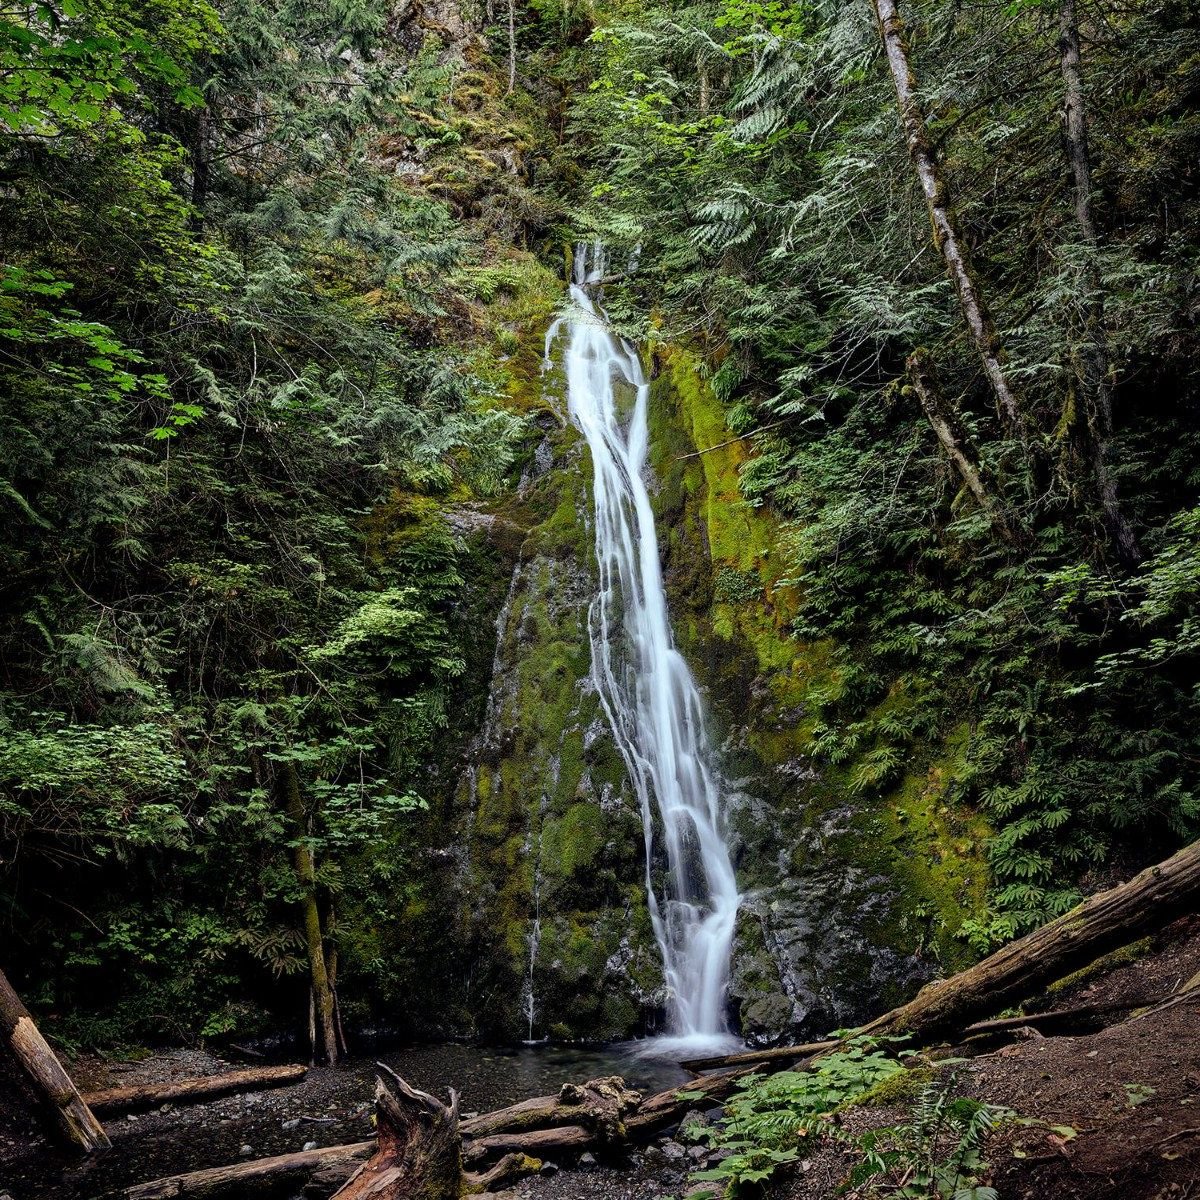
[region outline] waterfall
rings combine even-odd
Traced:
[[[739,896],[731,858],[724,838],[720,778],[705,734],[702,701],[690,670],[675,647],[668,618],[653,512],[643,475],[648,449],[648,385],[636,349],[614,336],[588,292],[604,275],[601,248],[577,247],[571,296],[577,309],[549,330],[547,346],[564,321],[570,330],[564,358],[570,416],[589,444],[594,470],[595,538],[600,587],[589,611],[593,679],[640,803],[644,828],[647,899],[668,985],[672,1033],[692,1043],[726,1039],[725,997]],[[617,380],[634,389],[633,411],[625,429],[618,409]]]

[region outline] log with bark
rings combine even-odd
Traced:
[[[52,1119],[61,1140],[87,1153],[109,1148],[110,1142],[103,1129],[54,1053],[39,1031],[31,1016],[4,975],[0,971],[0,1032],[26,1075],[30,1086]]]
[[[159,1106],[164,1103],[193,1102],[239,1092],[246,1092],[281,1086],[301,1081],[307,1073],[307,1067],[296,1064],[239,1070],[218,1075],[173,1080],[169,1082],[110,1088],[84,1094],[83,1099],[95,1113],[117,1113]]]
[[[286,1154],[225,1166],[174,1175],[134,1186],[126,1190],[127,1200],[170,1200],[177,1197],[187,1197],[191,1200],[238,1200],[249,1195],[257,1195],[278,1190],[287,1194],[299,1190],[314,1174],[344,1167],[349,1174],[359,1162],[370,1157],[377,1147],[374,1139],[360,1142]]]

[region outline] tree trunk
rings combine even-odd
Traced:
[[[944,405],[934,377],[931,360],[927,351],[918,350],[909,356],[906,364],[909,377],[927,418],[946,454],[980,507],[988,516],[997,532],[1008,542],[1016,541],[1013,530],[984,478],[984,469],[967,433],[962,427],[955,413]]]
[[[516,73],[515,13],[515,0],[508,0],[507,16],[508,24],[508,44],[509,60],[508,83],[506,95],[511,95],[515,89]]]
[[[83,1099],[94,1112],[122,1112],[157,1106],[166,1102],[195,1101],[238,1092],[245,1092],[286,1085],[303,1080],[308,1069],[300,1064],[247,1069],[210,1076],[175,1080],[168,1083],[111,1088],[85,1094]]]
[[[1133,566],[1142,559],[1136,538],[1120,507],[1118,488],[1111,469],[1109,444],[1113,431],[1110,361],[1106,336],[1103,293],[1093,257],[1084,278],[1090,294],[1085,303],[1085,345],[1082,355],[1082,379],[1086,400],[1086,439],[1105,527],[1122,564]],[[1079,33],[1074,0],[1060,0],[1060,51],[1064,90],[1064,118],[1066,150],[1074,181],[1074,210],[1082,239],[1092,256],[1098,243],[1091,203],[1091,174]]]
[[[1200,845],[1198,841],[1160,864],[1147,869],[1122,885],[1093,895],[1069,913],[997,951],[969,969],[925,988],[914,1000],[862,1027],[865,1033],[910,1033],[918,1045],[962,1029],[964,1025],[1037,993],[1044,986],[1192,910],[1200,894]]]
[[[1011,432],[1025,441],[1024,415],[1008,383],[1000,358],[1001,348],[994,320],[973,272],[958,226],[957,216],[928,135],[926,118],[916,94],[916,85],[909,60],[904,28],[895,0],[872,0],[879,24],[882,41],[895,88],[904,136],[925,199],[932,226],[934,244],[940,251],[955,288],[959,304],[1003,420]]]
[[[0,971],[0,1030],[39,1098],[53,1118],[62,1140],[88,1153],[111,1147],[108,1137],[54,1053],[41,1035],[29,1013],[4,975]]]
[[[336,1194],[335,1200],[459,1200],[463,1179],[458,1120],[458,1097],[451,1088],[449,1107],[431,1095],[412,1088],[392,1070],[377,1063],[376,1107],[378,1144],[375,1154]]]
[[[314,855],[306,842],[306,816],[300,792],[298,773],[292,763],[283,766],[283,787],[287,813],[293,825],[295,835],[294,864],[303,892],[301,903],[318,1037],[314,1041],[314,1056],[318,1050],[331,1066],[339,1059],[334,1000],[325,956],[324,937],[318,904]]]

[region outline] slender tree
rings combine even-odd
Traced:
[[[987,515],[998,533],[1007,541],[1016,541],[1012,525],[985,479],[985,469],[969,435],[954,412],[944,402],[933,374],[932,360],[926,350],[918,350],[909,356],[906,365],[910,381],[925,414],[947,456],[980,507]]]
[[[1097,274],[1094,253],[1099,242],[1092,210],[1091,173],[1079,32],[1075,0],[1061,0],[1059,12],[1060,55],[1064,87],[1064,125],[1066,150],[1074,181],[1074,209],[1079,231],[1089,256],[1085,279],[1088,295],[1085,304],[1085,326],[1086,344],[1081,355],[1086,414],[1084,432],[1107,532],[1122,562],[1129,567],[1141,559],[1135,535],[1119,504],[1118,487],[1111,468],[1110,442],[1113,428],[1110,359],[1106,336],[1103,291]]]
[[[933,241],[943,258],[955,288],[960,306],[1001,415],[1011,432],[1025,439],[1024,413],[1011,388],[1001,360],[1001,344],[990,308],[974,273],[959,228],[957,215],[928,133],[927,122],[917,91],[905,38],[905,30],[895,0],[872,0],[880,29],[881,38],[895,88],[901,121],[910,156],[923,192],[933,230]]]
[[[306,837],[307,823],[297,770],[293,763],[286,763],[282,772],[282,785],[286,810],[295,834],[294,865],[302,890],[301,900],[305,939],[310,969],[313,1014],[314,1054],[320,1053],[330,1065],[336,1064],[339,1057],[335,1000],[325,948],[325,939],[317,897],[315,857]]]

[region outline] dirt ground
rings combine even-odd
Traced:
[[[1081,1036],[1031,1037],[941,1071],[942,1078],[954,1071],[959,1093],[1011,1109],[1036,1123],[1003,1127],[991,1139],[984,1156],[991,1165],[989,1181],[1003,1200],[1182,1200],[1200,1196],[1200,997]],[[1145,955],[1039,999],[1038,1009],[1165,998],[1200,974],[1200,917],[1189,917],[1171,927]],[[829,1200],[844,1179],[850,1160],[834,1147],[825,1147],[777,1190],[777,1200]],[[903,1116],[894,1110],[858,1109],[848,1117],[854,1132],[893,1124]],[[1047,1127],[1070,1126],[1077,1135],[1065,1140]]]
[[[1200,992],[1192,999],[1150,1013],[1110,1013],[1106,1029],[1083,1026],[1071,1036],[1043,1037],[1030,1032],[1012,1044],[956,1048],[968,1060],[936,1069],[942,1079],[953,1075],[955,1091],[1011,1109],[1027,1121],[1002,1125],[986,1146],[987,1180],[1008,1200],[1200,1200]],[[227,1098],[196,1106],[172,1106],[106,1123],[115,1151],[84,1167],[53,1151],[12,1082],[12,1064],[0,1061],[0,1200],[101,1200],[136,1182],[205,1165],[369,1138],[372,1064],[364,1060],[338,1069],[313,1069],[303,1084]],[[504,1194],[508,1200],[644,1200],[686,1196],[699,1153],[668,1138],[613,1162],[553,1163]],[[1027,1010],[1156,1002],[1169,997],[1200,975],[1200,915],[1180,921],[1135,956],[1127,953],[1041,997]],[[209,1074],[236,1066],[204,1052],[177,1049],[137,1063],[78,1062],[71,1066],[82,1088]],[[832,1200],[841,1193],[854,1157],[832,1142],[821,1146],[765,1193],[765,1200]],[[844,1133],[856,1135],[904,1120],[904,1108],[854,1108],[840,1115]],[[1049,1126],[1069,1126],[1076,1135],[1065,1139]]]

